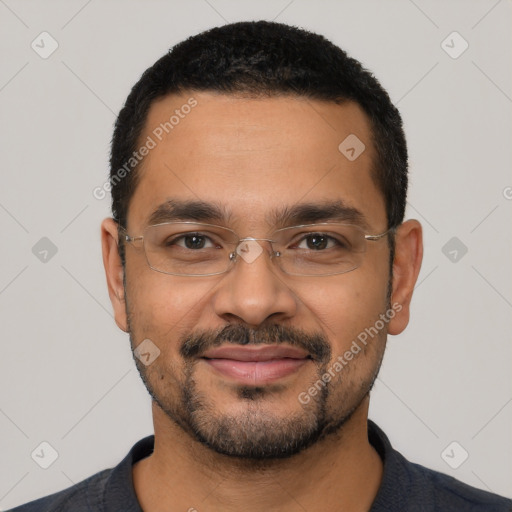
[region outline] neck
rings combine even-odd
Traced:
[[[382,477],[383,466],[380,457],[368,441],[367,430],[368,396],[338,432],[329,435],[306,450],[290,458],[267,461],[242,460],[218,454],[193,439],[179,427],[172,423],[159,407],[153,402],[153,413],[155,432],[155,445],[153,454],[135,464],[133,468],[134,485],[139,502],[145,512],[196,510],[200,512],[228,512],[242,509],[248,512],[267,510],[289,512],[293,511],[340,510],[350,512],[368,511],[377,493]]]

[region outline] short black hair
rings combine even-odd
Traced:
[[[194,91],[213,91],[226,94],[248,94],[253,96],[296,95],[302,97],[339,103],[351,100],[361,106],[370,121],[373,142],[377,157],[371,170],[373,179],[384,195],[388,228],[397,226],[403,222],[406,200],[408,178],[407,147],[400,114],[377,79],[356,60],[322,36],[296,27],[270,21],[251,21],[234,23],[214,28],[193,36],[176,45],[144,72],[132,89],[116,121],[112,140],[110,164],[110,178],[113,217],[120,226],[126,226],[129,203],[137,185],[139,164],[134,164],[132,172],[126,172],[126,165],[138,149],[150,106],[156,100],[170,94]],[[119,172],[124,167],[121,180]]]

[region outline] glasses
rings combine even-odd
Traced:
[[[392,227],[383,233],[375,235],[367,235],[359,226],[340,223],[320,223],[281,228],[270,234],[270,238],[241,238],[231,229],[216,225],[191,222],[169,222],[146,227],[142,236],[131,237],[124,228],[120,227],[125,242],[143,247],[149,268],[165,274],[184,276],[212,276],[228,272],[241,257],[246,263],[253,263],[264,251],[263,247],[267,242],[270,247],[269,256],[285,274],[298,276],[323,276],[347,273],[357,268],[362,264],[368,242],[379,241],[396,228]]]

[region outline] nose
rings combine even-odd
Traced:
[[[247,238],[240,241],[236,251],[231,257],[237,261],[229,273],[225,275],[214,294],[213,301],[214,310],[217,315],[230,322],[235,319],[251,326],[259,326],[272,316],[274,320],[289,318],[295,315],[297,304],[296,296],[284,280],[283,275],[279,275],[280,271],[271,258],[270,244],[262,239]]]

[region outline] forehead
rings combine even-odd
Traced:
[[[368,224],[383,227],[385,220],[384,199],[372,179],[371,170],[375,158],[369,121],[360,107],[352,102],[340,104],[291,96],[252,98],[196,91],[177,95],[170,95],[152,104],[139,143],[153,146],[139,167],[140,179],[130,204],[128,223],[139,226],[145,224],[156,209],[170,200],[200,201],[204,203],[215,203],[234,222],[247,226],[268,223],[268,212],[277,210],[278,206],[288,208],[301,203],[310,204],[339,202],[362,212]],[[338,148],[347,139],[358,153],[364,146],[364,150],[354,161]]]

